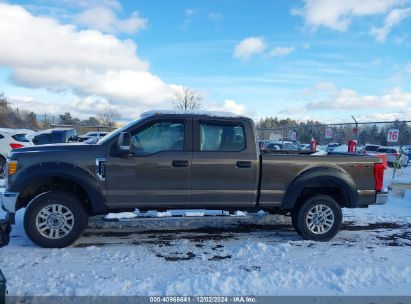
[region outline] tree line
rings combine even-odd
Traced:
[[[35,131],[50,128],[51,124],[73,125],[78,126],[90,126],[95,127],[100,126],[115,127],[117,120],[121,117],[118,111],[110,107],[98,112],[96,116],[91,116],[86,119],[81,119],[72,116],[71,112],[67,112],[57,115],[57,117],[44,114],[39,116],[34,111],[20,110],[17,108],[13,108],[11,103],[7,99],[3,93],[0,93],[0,127],[9,128],[30,129]]]

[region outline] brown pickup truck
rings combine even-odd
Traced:
[[[24,227],[27,234],[33,242],[43,247],[63,247],[71,244],[84,232],[89,216],[111,212],[139,209],[144,210],[184,209],[263,210],[269,212],[291,215],[294,228],[305,240],[328,241],[336,235],[342,222],[342,208],[354,208],[385,203],[388,194],[382,191],[384,169],[381,159],[366,155],[326,155],[263,153],[258,149],[255,126],[250,118],[227,114],[207,112],[202,113],[164,112],[147,112],[138,119],[107,135],[95,144],[62,144],[38,146],[19,149],[10,153],[7,160],[5,188],[0,188],[0,202],[7,215],[0,227],[3,245],[7,243],[16,210],[25,208]]]

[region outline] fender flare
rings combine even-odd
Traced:
[[[50,177],[61,177],[72,181],[82,187],[89,198],[93,214],[105,213],[107,209],[101,186],[93,175],[82,168],[71,164],[59,162],[55,162],[51,163],[40,163],[27,168],[20,172],[10,190],[17,192],[22,192],[32,183],[40,179]]]
[[[348,207],[353,208],[358,206],[358,193],[356,185],[352,178],[344,171],[340,169],[332,167],[316,167],[307,170],[298,175],[289,185],[283,199],[282,208],[288,210],[293,208],[300,194],[307,184],[316,182],[329,181],[333,182],[343,193]]]

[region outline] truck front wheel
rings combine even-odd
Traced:
[[[80,202],[76,197],[69,193],[57,191],[50,191],[42,194],[34,198],[27,207],[24,218],[24,229],[30,240],[41,247],[50,248],[62,248],[71,245],[83,232],[87,224],[88,217]]]
[[[306,199],[297,207],[296,207],[292,213],[292,221],[294,228],[298,234],[306,240],[321,241],[327,241],[333,238],[338,232],[341,226],[342,220],[342,213],[341,208],[337,202],[332,197],[325,195],[316,195]]]

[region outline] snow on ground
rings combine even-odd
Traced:
[[[10,295],[248,295],[411,295],[411,201],[391,197],[387,204],[363,209],[344,210],[344,225],[338,235],[328,243],[317,243],[303,240],[293,231],[288,217],[263,213],[253,214],[239,213],[228,216],[200,216],[206,211],[171,211],[160,213],[111,215],[110,221],[102,221],[100,217],[92,218],[84,235],[73,246],[63,249],[45,249],[35,246],[26,236],[22,227],[23,209],[17,213],[17,224],[12,232],[10,245],[0,249],[0,267],[7,278],[7,287]],[[411,167],[403,170],[401,178],[411,179]],[[390,186],[392,171],[387,171],[385,185]],[[168,218],[169,212],[183,216]],[[221,215],[221,211],[214,211],[213,215]]]

